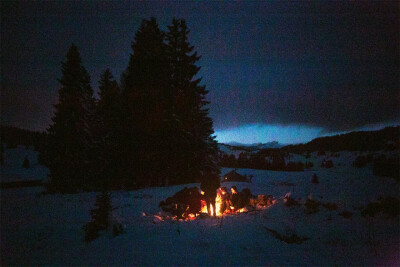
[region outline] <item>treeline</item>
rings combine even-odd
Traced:
[[[342,134],[333,136],[317,138],[305,144],[290,145],[280,148],[281,151],[296,153],[300,154],[305,152],[322,151],[364,151],[395,150],[400,148],[399,138],[400,134],[400,126],[395,127],[387,127],[378,131],[365,131],[353,132],[346,134]],[[264,151],[271,151],[271,149],[265,149]]]
[[[40,132],[23,129],[11,126],[2,125],[0,126],[1,146],[5,148],[15,148],[20,145],[27,148],[31,147],[35,150],[39,150],[43,146],[45,142],[46,134]]]
[[[361,155],[356,158],[353,163],[352,162],[353,167],[359,168],[364,167],[368,165],[372,165],[373,174],[377,176],[390,177],[400,181],[400,158],[398,153],[387,156],[383,154],[379,155],[367,154],[369,155]]]
[[[59,99],[55,107],[55,115],[47,131],[47,145],[41,153],[46,166],[50,169],[50,179],[49,190],[67,192],[82,190],[94,190],[108,188],[135,188],[148,186],[186,183],[219,176],[218,157],[218,148],[213,136],[213,123],[208,113],[206,97],[208,92],[196,76],[200,68],[195,64],[200,58],[188,41],[188,31],[185,20],[174,19],[166,32],[160,30],[155,19],[144,19],[132,42],[129,63],[119,82],[115,80],[110,70],[106,69],[102,74],[99,83],[99,100],[94,97],[89,74],[83,66],[78,48],[72,44],[62,65],[62,75],[60,79]]]
[[[300,162],[288,161],[286,164],[285,158],[289,155],[286,153],[275,153],[271,154],[267,157],[264,155],[257,153],[252,154],[243,152],[238,155],[237,159],[234,154],[228,154],[222,153],[220,156],[220,167],[239,168],[246,168],[267,170],[282,171],[302,171],[306,168],[310,168],[313,167],[313,162],[308,162],[304,163]]]

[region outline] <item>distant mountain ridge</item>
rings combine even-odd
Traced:
[[[243,147],[259,149],[270,148],[279,148],[285,146],[277,141],[270,141],[272,142],[262,143],[244,144],[243,143],[235,142],[231,142],[224,144],[227,145],[238,147]]]
[[[319,137],[305,144],[289,145],[279,148],[280,150],[290,152],[300,153],[318,151],[368,151],[391,150],[400,149],[400,125],[395,127],[389,127],[376,131],[359,131],[336,135],[335,136]],[[262,149],[265,151],[270,149]]]
[[[232,142],[219,145],[221,151],[230,153],[235,151],[240,152],[263,153],[267,153],[270,151],[279,151],[299,153],[318,151],[368,151],[391,150],[400,149],[400,126],[396,126],[394,127],[387,127],[383,129],[375,131],[357,131],[344,134],[316,138],[309,142],[304,144],[299,144],[283,145],[276,141],[266,143],[244,144],[236,142]]]

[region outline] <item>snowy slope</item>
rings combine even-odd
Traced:
[[[125,233],[114,238],[109,231],[90,243],[85,243],[82,226],[90,220],[89,210],[93,207],[96,193],[84,193],[73,195],[48,195],[38,194],[44,189],[36,188],[5,189],[1,191],[1,256],[3,265],[179,265],[328,265],[383,265],[396,266],[400,265],[399,250],[399,218],[391,218],[381,215],[371,218],[365,218],[360,215],[360,207],[383,196],[399,197],[399,184],[392,179],[375,177],[369,168],[350,168],[351,162],[345,166],[301,172],[280,172],[245,169],[237,170],[242,174],[254,174],[253,183],[235,183],[240,190],[248,186],[253,194],[272,194],[279,202],[265,210],[237,215],[228,215],[221,218],[207,218],[186,222],[179,222],[172,220],[159,221],[153,216],[160,213],[159,203],[185,186],[159,187],[133,191],[112,191],[113,219],[123,224]],[[339,209],[331,211],[322,208],[316,214],[306,214],[304,206],[285,207],[281,198],[288,192],[302,204],[310,194],[313,199],[337,204]],[[276,239],[267,229],[272,229],[282,235],[295,235],[310,238],[302,244],[288,244]],[[310,182],[314,172],[319,176],[319,184],[315,185]],[[338,214],[346,210],[354,214],[346,219]],[[222,175],[232,169],[223,168]],[[234,183],[224,183],[228,187]],[[191,184],[186,186],[199,186]]]
[[[33,180],[42,180],[46,178],[49,172],[47,168],[38,164],[38,152],[31,149],[27,149],[22,146],[18,146],[17,148],[7,149],[4,152],[4,166],[0,166],[1,178],[1,182],[11,182]],[[26,169],[22,167],[26,155],[30,163],[30,167]]]

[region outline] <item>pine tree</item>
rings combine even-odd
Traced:
[[[85,231],[85,241],[88,242],[92,241],[98,237],[100,231],[106,230],[111,224],[110,219],[112,209],[111,202],[111,197],[110,193],[106,191],[102,191],[102,193],[96,196],[95,208],[91,210],[90,209],[91,221],[85,224],[83,228]]]
[[[62,63],[62,76],[59,80],[61,87],[59,90],[59,100],[55,107],[55,115],[52,119],[53,122],[48,129],[48,144],[45,152],[46,164],[50,168],[51,188],[58,191],[74,191],[85,186],[90,182],[92,165],[90,149],[92,148],[92,142],[91,127],[93,119],[93,112],[94,104],[93,91],[90,85],[90,77],[86,69],[82,66],[81,57],[77,47],[73,43],[66,56],[66,61]]]
[[[127,171],[126,176],[134,177],[139,184],[147,184],[150,180],[153,184],[162,176],[164,165],[162,136],[166,126],[166,118],[167,100],[165,88],[168,86],[169,71],[166,53],[166,46],[164,43],[164,33],[159,29],[155,19],[151,18],[150,20],[143,20],[140,28],[136,34],[135,39],[132,45],[133,54],[131,54],[129,64],[122,77],[122,115],[123,119],[122,123],[123,127],[122,140],[124,149],[127,151],[123,169]]]
[[[172,102],[172,112],[176,117],[181,126],[181,135],[185,136],[185,142],[181,142],[179,148],[180,160],[185,162],[179,166],[183,169],[182,178],[176,183],[197,181],[208,176],[219,177],[218,156],[218,147],[214,137],[213,124],[208,112],[206,97],[208,92],[204,86],[200,85],[201,79],[194,78],[200,69],[195,63],[201,58],[194,51],[194,47],[189,44],[187,36],[190,32],[187,28],[185,20],[179,20],[174,18],[166,36],[171,74],[170,81],[171,91],[173,95]]]
[[[119,178],[119,174],[120,170],[119,166],[120,158],[123,157],[119,139],[119,135],[118,128],[120,124],[120,90],[118,85],[109,69],[106,69],[101,75],[99,83],[99,94],[100,98],[96,107],[96,123],[94,132],[96,133],[95,137],[97,154],[98,158],[97,163],[97,168],[98,172],[97,177],[98,186],[108,188],[111,184],[111,179]]]

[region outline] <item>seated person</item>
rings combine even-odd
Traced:
[[[230,206],[230,196],[228,192],[226,187],[221,187],[219,191],[220,191],[221,202],[220,213],[224,213],[225,211],[229,210]]]
[[[249,205],[251,194],[250,190],[247,188],[243,189],[239,194],[236,186],[232,186],[231,189],[232,194],[231,197],[230,202],[231,200],[231,209],[234,211],[236,211],[245,207],[248,205]]]
[[[237,188],[236,186],[232,186],[231,189],[230,206],[230,207],[232,211],[237,211],[235,210],[239,209],[239,204],[240,200]]]

